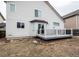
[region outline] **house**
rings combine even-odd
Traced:
[[[5,34],[6,30],[6,25],[5,21],[4,23],[5,19],[2,14],[1,12],[0,15],[0,38],[6,37],[5,36],[6,32]]]
[[[38,35],[36,34],[41,34],[42,35],[47,33],[48,35],[49,31],[51,35],[52,34],[52,30],[55,29],[64,29],[64,24],[63,19],[59,14],[48,1],[5,1],[6,5],[7,15],[6,23],[7,21],[6,26],[6,36],[7,38],[11,38],[14,37],[12,38],[21,37],[32,37]]]
[[[75,10],[77,11],[74,11],[64,16],[63,17],[65,24],[65,28],[70,28],[75,29],[79,29],[79,10]]]
[[[5,19],[0,11],[0,30],[5,30],[5,28],[6,24],[4,23]]]
[[[5,19],[0,11],[0,23],[2,23],[6,20]]]

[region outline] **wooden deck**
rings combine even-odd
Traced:
[[[54,35],[45,35],[47,36],[43,35],[38,35],[36,36],[45,40],[57,39],[62,38],[68,38],[73,36],[71,35],[56,35],[58,36]]]
[[[44,30],[46,31],[42,34],[40,29],[40,34],[37,34],[36,36],[41,38],[45,40],[56,39],[63,38],[72,37],[73,35],[72,34],[72,30],[70,29],[60,29],[56,30],[58,29],[54,30],[52,30],[48,29],[50,30]]]

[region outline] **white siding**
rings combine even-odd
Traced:
[[[53,22],[57,22],[60,23],[60,26],[56,28],[64,28],[64,23],[63,22],[55,13],[45,2],[41,1],[30,1],[32,2],[28,1],[24,1],[26,2],[20,1],[17,1],[13,2],[7,2],[7,18],[6,23],[7,21],[6,28],[6,34],[8,38],[9,36],[16,37],[20,37],[18,36],[22,37],[20,36],[33,36],[33,34],[31,35],[32,31],[32,26],[30,22],[28,22],[34,19],[39,19],[48,21],[47,29],[52,29],[53,27]],[[26,23],[25,24],[25,28],[23,29],[17,29],[17,27],[16,22],[19,21]],[[42,11],[42,16],[37,18],[38,17],[35,17],[34,13],[35,15],[34,10],[37,9],[38,9]],[[10,12],[10,5],[11,3],[15,4],[15,12]]]

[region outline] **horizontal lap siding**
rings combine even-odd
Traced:
[[[79,16],[78,14],[77,21],[77,27],[79,30]]]
[[[76,16],[73,16],[73,17],[65,19],[65,28],[76,28]]]

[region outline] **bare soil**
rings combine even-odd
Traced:
[[[30,57],[79,57],[79,38],[70,38],[66,39],[56,40],[47,41],[41,40],[37,38],[27,39],[24,38],[24,39],[13,40],[13,42],[9,42],[9,41],[6,42],[5,38],[1,38],[3,39],[0,39],[0,56],[3,57],[3,56],[6,57],[20,57],[18,56],[23,57],[27,57],[25,56]]]

